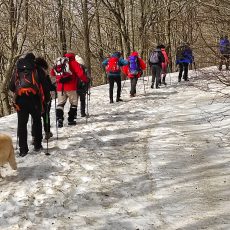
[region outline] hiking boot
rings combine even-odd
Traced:
[[[114,103],[113,99],[110,99],[110,103]]]
[[[189,79],[187,78],[185,78],[184,81],[189,81]]]
[[[43,147],[42,145],[37,145],[39,146],[34,146],[34,149],[32,149],[36,152],[39,152],[40,151],[44,148]]]
[[[82,112],[81,115],[81,117],[86,117],[86,113],[84,112]]]
[[[154,88],[154,84],[151,84],[151,88],[153,89]]]
[[[117,98],[116,101],[117,102],[121,102],[124,101],[120,98]]]
[[[63,126],[63,120],[62,119],[58,119],[58,128],[62,128]]]
[[[52,136],[53,138],[53,133],[51,132],[46,132],[45,135],[45,139],[47,140],[51,138]]]
[[[76,121],[74,120],[72,121],[68,121],[68,125],[76,125]]]
[[[26,156],[28,153],[28,151],[20,151],[19,156],[22,157]]]
[[[181,82],[181,78],[178,78],[178,82]]]

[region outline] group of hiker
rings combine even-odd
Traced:
[[[50,130],[50,112],[52,97],[52,91],[55,95],[55,102],[56,124],[57,128],[62,128],[64,119],[64,107],[68,99],[70,105],[67,118],[69,126],[76,125],[79,97],[80,99],[80,106],[81,116],[84,117],[88,115],[88,110],[86,113],[86,97],[88,94],[91,83],[91,79],[89,75],[83,59],[72,51],[70,51],[55,60],[52,68],[49,72],[49,66],[46,60],[41,57],[37,57],[32,53],[28,53],[17,61],[12,77],[10,81],[9,88],[14,94],[14,98],[13,103],[18,115],[18,120],[17,137],[19,140],[19,156],[23,157],[27,155],[29,150],[27,140],[27,124],[31,114],[31,127],[32,143],[34,146],[34,151],[40,151],[42,148],[42,119],[43,121],[43,127],[46,141],[54,135]],[[146,70],[146,64],[136,51],[132,52],[128,58],[124,59],[121,52],[117,51],[103,61],[102,65],[105,69],[107,74],[109,85],[109,97],[110,103],[114,103],[113,91],[115,81],[117,86],[116,102],[121,102],[121,88],[122,74],[129,78],[131,84],[130,97],[135,97],[137,92],[136,86],[139,78],[143,75],[143,71]],[[151,88],[159,89],[162,84],[166,86],[166,75],[168,71],[169,63],[169,59],[164,45],[160,44],[149,55],[148,63],[152,74]],[[176,57],[176,63],[179,67],[178,83],[183,77],[184,81],[189,81],[188,74],[188,66],[194,62],[193,52],[188,43],[184,43],[177,48]],[[220,71],[225,60],[227,70],[229,67],[229,56],[230,52],[228,39],[227,36],[220,38],[220,48],[221,60],[219,68]],[[56,97],[58,102],[56,106]]]

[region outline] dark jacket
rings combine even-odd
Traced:
[[[25,66],[27,67],[25,68],[36,70],[37,72],[37,79],[40,89],[40,91],[39,95],[30,95],[30,94],[27,96],[39,97],[41,102],[44,104],[44,103],[49,101],[50,99],[50,93],[46,79],[46,75],[43,69],[35,65],[35,63],[33,59],[28,58],[24,57],[26,58],[20,58],[16,64],[16,67],[11,78],[9,85],[9,89],[14,93],[16,93],[16,86],[15,84],[18,72],[22,71]],[[15,103],[17,103],[18,96],[19,98],[20,96],[19,95],[15,95]]]

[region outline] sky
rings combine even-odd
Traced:
[[[213,67],[198,72],[189,71],[190,82],[177,82],[177,73],[168,74],[166,78],[167,86],[163,86],[159,89],[151,89],[151,76],[139,79],[137,87],[137,96],[133,98],[129,97],[130,84],[129,80],[123,81],[122,98],[124,102],[109,104],[108,85],[91,88],[91,92],[89,104],[89,119],[78,117],[76,126],[67,126],[68,103],[65,108],[64,128],[58,129],[58,141],[56,136],[54,104],[53,100],[51,112],[51,129],[55,136],[49,140],[48,149],[50,156],[46,156],[46,142],[43,143],[44,150],[38,153],[33,152],[30,133],[30,122],[28,122],[28,141],[30,150],[28,155],[22,158],[18,156],[18,150],[15,150],[18,170],[14,171],[7,165],[0,167],[1,173],[4,178],[0,180],[0,229],[8,230],[25,229],[39,229],[122,230],[135,230],[218,229],[225,230],[230,229],[230,184],[229,129],[230,125],[229,110],[229,89],[211,77],[218,70]],[[13,114],[0,119],[0,132],[11,135],[16,148],[17,115]]]

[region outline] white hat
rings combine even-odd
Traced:
[[[80,56],[76,55],[75,54],[75,59],[79,64],[84,65],[85,65],[84,61]]]

